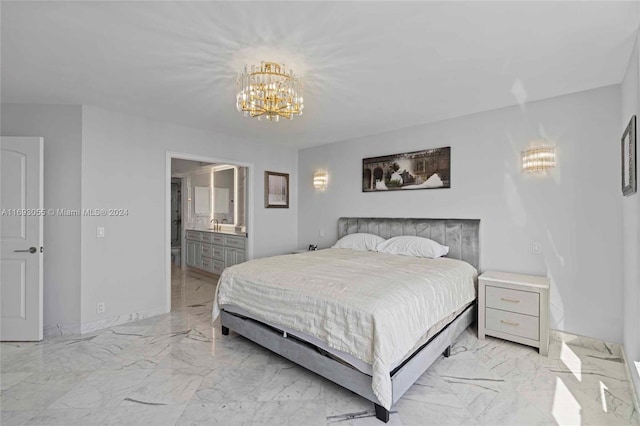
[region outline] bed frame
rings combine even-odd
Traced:
[[[250,340],[331,381],[375,403],[376,418],[386,423],[389,419],[389,411],[382,406],[372,391],[372,377],[329,356],[323,351],[312,344],[254,319],[223,310],[221,312],[222,334],[227,336],[230,329]],[[479,265],[479,220],[471,219],[416,219],[394,218],[340,218],[338,222],[338,234],[339,238],[352,233],[365,232],[387,238],[404,235],[420,236],[429,238],[449,247],[448,257],[466,261],[477,269]],[[441,354],[448,358],[451,346],[462,332],[476,320],[476,307],[474,302],[444,328],[405,360],[401,365],[389,372],[392,382],[392,401],[394,405],[402,396]]]

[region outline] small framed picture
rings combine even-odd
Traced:
[[[267,171],[265,171],[265,187],[264,191],[265,195],[265,208],[289,208],[289,173],[282,173]]]
[[[622,182],[622,191],[624,196],[630,195],[636,192],[637,183],[636,152],[636,117],[634,114],[625,130],[621,140]]]

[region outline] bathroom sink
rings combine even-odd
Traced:
[[[245,234],[244,232],[227,229],[222,229],[218,230],[215,228],[206,228],[204,229],[200,229],[201,233],[203,231],[207,231],[216,233],[232,235],[237,235],[241,236]],[[194,231],[198,231],[198,229],[193,229]]]

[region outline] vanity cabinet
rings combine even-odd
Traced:
[[[191,267],[195,268],[218,275],[227,267],[246,261],[246,238],[242,236],[212,232],[189,230],[186,233],[187,242],[186,257],[186,264]]]
[[[245,249],[245,245],[246,239],[235,236],[225,235],[223,236],[224,250],[224,263],[225,267],[229,267],[243,262],[246,260]]]
[[[242,250],[230,247],[224,247],[224,266],[227,267],[244,262],[246,260],[245,255],[245,250]]]
[[[191,240],[187,240],[186,259],[186,264],[191,267],[200,268],[201,264],[201,259],[199,251],[199,247],[200,243]]]

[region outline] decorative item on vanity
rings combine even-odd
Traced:
[[[478,277],[478,339],[484,339],[488,335],[538,348],[540,355],[547,356],[549,341],[549,299],[550,279],[546,277],[488,271]]]
[[[327,173],[324,171],[316,171],[313,176],[313,185],[316,190],[323,192],[326,190],[328,179]]]
[[[546,143],[544,144],[534,145],[522,151],[522,171],[526,172],[543,173],[547,170],[555,167],[556,163],[555,147]]]
[[[395,190],[450,188],[450,147],[439,148],[363,159],[362,192],[369,192]]]
[[[265,171],[265,185],[264,190],[265,204],[265,208],[289,208],[289,173],[282,173],[267,171]]]
[[[622,148],[621,146],[622,153],[621,157],[622,161],[622,191],[624,196],[630,195],[636,192],[637,184],[636,151],[636,116],[634,115],[631,119],[625,130],[621,140]]]
[[[267,120],[278,122],[280,117],[292,119],[294,115],[302,115],[303,108],[302,83],[300,79],[295,76],[292,70],[287,73],[284,65],[273,62],[261,62],[260,66],[246,65],[243,72],[238,75],[237,84],[237,110],[247,117],[257,117],[260,121],[264,116]]]

